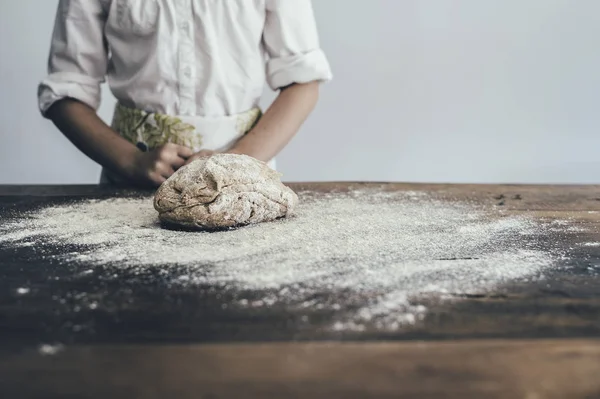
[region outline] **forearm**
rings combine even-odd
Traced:
[[[62,133],[80,150],[90,158],[108,169],[123,175],[127,175],[134,161],[135,156],[139,151],[135,146],[123,138],[101,120],[95,111],[87,105],[78,101],[70,99],[64,99],[54,104],[48,111],[48,116]]]
[[[280,152],[291,140],[314,108],[318,99],[319,86],[317,82],[303,84],[296,84],[282,90],[278,96],[253,129],[247,134],[228,152],[248,155],[263,161],[268,162]]]

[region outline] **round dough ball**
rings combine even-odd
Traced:
[[[189,228],[214,229],[240,226],[270,221],[291,215],[298,202],[298,196],[280,181],[281,174],[273,170],[265,163],[246,155],[226,154],[217,154],[210,157],[199,159],[179,169],[158,188],[154,200],[154,207],[159,213],[160,220],[166,224]]]

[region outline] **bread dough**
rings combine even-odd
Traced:
[[[298,201],[298,196],[280,181],[281,174],[273,170],[265,163],[246,155],[226,154],[217,154],[210,157],[199,159],[179,169],[159,187],[154,198],[154,207],[159,213],[160,220],[167,224],[190,228],[210,229],[232,227],[270,221],[292,215]]]

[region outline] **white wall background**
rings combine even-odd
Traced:
[[[323,88],[320,105],[294,141],[277,160],[286,181],[359,180],[449,182],[578,183],[600,183],[600,162],[597,156],[600,145],[600,0],[313,0],[323,44],[334,70],[335,79]],[[36,101],[36,85],[45,73],[47,54],[57,0],[0,1],[0,184],[43,183],[96,183],[100,168],[85,158],[47,121],[38,116]],[[100,115],[110,120],[113,101],[107,90]]]

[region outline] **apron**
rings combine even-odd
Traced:
[[[261,108],[254,108],[240,114],[222,117],[173,116],[156,113],[151,113],[137,109],[128,108],[118,103],[115,108],[112,124],[112,128],[141,151],[149,151],[168,143],[178,144],[189,148],[196,152],[202,149],[217,151],[224,151],[234,146],[236,142],[254,127],[262,115]],[[127,184],[126,180],[106,169],[102,169],[100,184]],[[275,170],[275,160],[271,160],[268,165]]]

